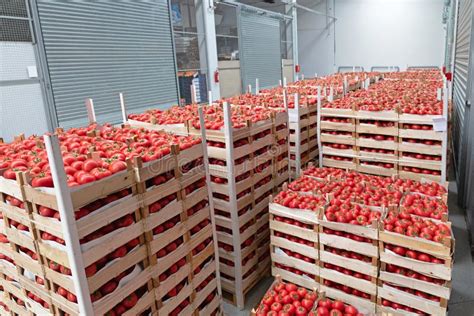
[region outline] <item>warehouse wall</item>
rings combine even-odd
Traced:
[[[335,29],[332,20],[320,15],[316,15],[299,9],[298,14],[299,57],[302,70],[306,76],[312,75],[316,72],[323,75],[337,70],[337,66],[363,66],[367,71],[373,66],[398,66],[403,70],[408,65],[422,65],[439,66],[443,63],[445,34],[442,21],[443,0],[330,0],[314,1],[306,0],[297,2],[307,7],[336,16]]]
[[[367,71],[372,66],[398,66],[404,69],[407,65],[429,65],[440,66],[444,59],[444,42],[445,38],[442,21],[443,0],[356,0],[350,1],[336,0],[336,15],[338,19],[336,23],[336,64],[341,65],[362,65]]]
[[[302,9],[298,9],[298,39],[299,61],[301,68],[301,72],[307,77],[313,77],[317,72],[318,76],[330,74],[334,72],[334,56],[334,23],[332,19],[320,15],[316,15]],[[308,8],[322,12],[328,12],[331,16],[333,13],[333,1],[321,1],[308,0],[304,1],[298,1],[298,3]]]
[[[11,141],[15,135],[23,133],[27,136],[33,134],[42,134],[48,130],[47,118],[40,83],[37,77],[33,76],[28,71],[28,66],[32,71],[36,65],[34,49],[32,43],[22,42],[7,42],[1,41],[0,46],[0,136],[6,141]]]

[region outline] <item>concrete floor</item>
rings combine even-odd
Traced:
[[[455,257],[452,281],[452,293],[448,308],[448,314],[451,316],[474,316],[474,262],[470,252],[467,229],[464,211],[458,207],[456,202],[457,196],[457,190],[455,181],[451,181],[449,188],[449,197],[448,202],[450,213],[450,218],[455,239]],[[253,290],[248,293],[244,310],[241,311],[228,303],[224,303],[224,309],[225,315],[232,316],[244,316],[249,315],[252,308],[257,305],[267,289],[272,284],[273,279],[269,277],[259,282]]]

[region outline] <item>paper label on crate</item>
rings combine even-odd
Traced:
[[[32,238],[31,232],[28,231],[18,230],[20,233],[30,238]]]
[[[137,264],[136,266],[135,264],[134,270],[129,274],[120,280],[118,284],[117,289],[119,289],[123,287],[139,275],[142,271],[141,267]],[[103,297],[107,297],[111,295],[114,295],[115,291],[111,293],[110,293]]]
[[[124,286],[134,279],[135,278],[142,272],[142,268],[137,264],[136,264],[133,271],[129,274],[120,280],[119,285],[118,283],[118,288],[120,288]]]
[[[65,245],[62,245],[54,241],[48,240],[42,240],[43,243],[48,245],[61,251],[66,252],[66,248]]]
[[[313,281],[315,280],[311,278],[305,274],[300,275],[305,279],[312,281]]]
[[[85,252],[96,246],[101,244],[104,243],[104,240],[116,235],[121,232],[125,230],[128,227],[122,227],[118,229],[97,239],[93,240],[81,245],[81,249],[84,253]]]
[[[29,298],[26,298],[25,304],[28,308],[30,310],[34,312],[35,314],[40,315],[48,315],[50,314],[48,309],[44,308],[42,305],[35,301]]]
[[[27,278],[33,281],[34,283],[35,281],[35,274],[34,274],[28,270],[26,269],[24,269],[24,271],[23,275]]]
[[[447,122],[446,118],[442,117],[438,117],[440,118],[433,118],[433,128],[435,132],[443,132],[447,131]]]
[[[1,264],[9,266],[11,268],[15,269],[16,266],[12,263],[3,259],[0,259],[0,262]]]
[[[281,255],[287,257],[289,256],[280,248],[278,247],[273,248],[275,249],[275,253],[279,255]]]
[[[80,218],[80,219],[76,222],[81,223],[81,221],[85,221],[87,220],[89,215],[99,213],[106,209],[113,207],[119,204],[121,204],[127,199],[131,197],[131,195],[127,195],[127,196],[121,198],[105,205],[96,210],[97,211],[92,212],[85,216]],[[55,219],[59,221],[58,219],[54,218]]]

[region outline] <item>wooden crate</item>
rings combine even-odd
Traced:
[[[283,282],[284,283],[292,283],[285,280],[284,279],[281,275],[275,275],[275,279],[266,292],[267,293],[268,293],[273,290],[276,285]],[[256,316],[258,311],[258,308],[260,304],[260,301],[259,303],[256,307],[251,310],[250,315],[251,316]],[[309,290],[313,292],[315,294],[319,296],[318,290],[315,288],[310,288]]]
[[[442,177],[441,175],[437,175],[418,173],[403,170],[404,166],[400,166],[400,169],[398,173],[399,177],[403,179],[411,179],[419,181],[426,180],[430,180],[438,182],[442,182]]]
[[[354,109],[339,109],[324,107],[324,104],[321,109],[321,116],[343,117],[355,117],[355,113]]]
[[[379,280],[384,282],[401,286],[415,290],[418,290],[438,297],[442,300],[449,300],[452,291],[451,286],[451,281],[440,280],[443,284],[434,283],[426,281],[416,278],[409,277],[405,275],[392,272],[388,271],[386,263],[382,262],[380,268],[379,276]]]
[[[435,140],[442,141],[443,139],[443,132],[437,132],[433,130],[415,129],[410,128],[411,124],[401,123],[399,123],[399,133],[400,137],[406,138],[421,139]],[[426,124],[431,126],[432,128],[433,122]]]
[[[6,305],[9,309],[12,312],[19,315],[28,315],[30,310],[26,302],[27,301],[27,297],[24,290],[22,290],[16,280],[12,280],[8,281],[5,279],[0,277],[0,285],[3,289],[2,293],[5,300]]]
[[[357,133],[356,144],[356,146],[360,147],[364,147],[389,150],[397,151],[398,147],[397,138],[394,138],[396,139],[391,141],[389,140],[384,140],[380,141],[372,139],[365,138],[361,138],[360,133]]]
[[[401,152],[405,152],[418,153],[430,155],[442,155],[442,145],[429,145],[417,143],[411,143],[407,142],[405,137],[400,137],[399,139],[398,150]]]
[[[385,283],[380,284],[377,289],[378,293],[378,297],[381,299],[386,299],[393,302],[397,303],[422,311],[431,315],[443,316],[447,314],[447,300],[442,298],[440,302],[432,301],[404,291],[398,289]]]
[[[373,314],[372,306],[368,304],[363,304],[369,306],[368,310],[366,306],[361,306],[353,304],[358,302],[357,301],[351,300],[352,302],[343,301],[344,303],[352,306],[356,308],[360,314],[366,315],[370,315]],[[324,291],[320,291],[318,294],[318,299],[316,300],[312,311],[316,313],[319,301],[324,299],[328,297]]]
[[[247,134],[243,134],[240,130],[225,129],[231,140],[239,139],[247,139],[247,146],[227,148],[228,144],[235,144],[228,141],[224,148],[214,149],[212,154],[209,150],[209,158],[214,158],[226,161],[224,166],[211,166],[210,171],[211,175],[226,179],[226,183],[222,184],[210,183],[213,194],[213,202],[216,212],[216,225],[222,228],[216,233],[218,242],[234,247],[232,251],[226,251],[219,247],[219,255],[221,259],[236,263],[233,268],[221,262],[220,267],[222,273],[221,278],[225,298],[242,308],[245,295],[257,281],[265,264],[259,264],[257,256],[244,262],[245,258],[257,251],[256,240],[265,235],[264,227],[268,222],[268,217],[259,215],[268,203],[268,195],[272,193],[275,188],[288,179],[287,139],[288,135],[287,120],[286,113],[277,113],[273,118],[267,121],[255,124],[250,124],[247,129]],[[229,161],[228,157],[240,158],[247,155],[248,159],[239,165],[235,165],[235,159]],[[236,176],[241,175],[250,171],[249,177],[240,181],[236,181]],[[241,249],[243,242],[253,238],[252,246]],[[215,140],[219,137],[217,131],[211,131]],[[221,141],[225,141],[224,132],[220,132]],[[266,135],[257,139],[256,135],[262,135],[263,131]],[[246,229],[241,231],[245,225]]]
[[[356,120],[353,118],[348,118],[346,119],[350,121],[348,122],[335,122],[327,120],[325,120],[322,116],[320,124],[320,129],[323,130],[343,131],[350,132],[355,132],[356,130]],[[342,119],[338,117],[337,117],[334,119]],[[327,118],[331,118],[329,115]],[[346,118],[341,118],[344,119]]]
[[[336,156],[351,157],[355,157],[357,154],[357,147],[352,145],[348,148],[350,149],[344,149],[334,148],[329,145],[333,145],[330,143],[322,143],[322,148],[321,148],[324,154],[329,155]]]
[[[89,267],[99,261],[111,256],[113,252],[119,249],[126,251],[126,255],[119,259],[115,260],[103,267],[87,280],[90,293],[94,292],[103,286],[115,276],[126,271],[133,271],[128,273],[136,278],[127,284],[120,284],[113,294],[102,298],[92,304],[95,313],[105,313],[115,305],[117,299],[122,300],[131,293],[130,288],[134,287],[139,281],[147,281],[147,272],[142,270],[145,266],[146,250],[143,235],[143,226],[139,209],[139,202],[136,192],[134,172],[130,169],[124,172],[90,185],[71,192],[73,204],[77,210],[99,200],[103,201],[110,196],[115,196],[116,201],[104,205],[76,222],[79,239],[87,238],[110,223],[127,219],[133,222],[129,225],[118,229],[115,223],[115,229],[108,234],[85,243],[81,247],[84,266]],[[47,233],[59,238],[63,238],[60,221],[55,219],[42,216],[39,211],[41,206],[53,209],[57,207],[56,197],[49,192],[41,191],[25,185],[26,198],[30,201],[32,207],[38,236],[37,240],[39,253],[46,264],[44,268],[46,279],[49,283],[53,300],[61,310],[75,314],[79,312],[77,304],[67,300],[56,293],[61,287],[76,295],[75,288],[72,278],[51,269],[51,264],[59,264],[66,268],[71,268],[66,247],[55,242],[44,240],[42,234]],[[99,195],[84,195],[100,191]],[[126,192],[126,197],[119,194]],[[97,190],[90,192],[91,188]],[[134,242],[133,246],[129,243]]]
[[[340,300],[348,304],[359,307],[361,309],[366,311],[370,314],[371,313],[375,313],[376,307],[376,300],[371,298],[370,300],[348,294],[343,291],[333,288],[326,286],[323,283],[320,288],[320,291],[325,293],[326,297],[334,299]]]
[[[397,121],[392,122],[394,126],[390,127],[386,127],[376,126],[375,122],[377,121],[375,120],[369,120],[357,119],[356,123],[356,127],[355,131],[358,133],[377,134],[383,135],[398,136],[399,132],[398,125]]]
[[[409,167],[413,167],[423,169],[433,170],[440,171],[442,170],[442,160],[438,161],[422,159],[418,159],[411,157],[402,156],[403,153],[399,152],[399,161],[398,163],[400,167],[406,166]]]
[[[454,247],[454,238],[444,239],[442,243],[437,243],[419,238],[411,237],[386,231],[380,228],[379,237],[380,259],[381,263],[392,264],[418,272],[436,278],[448,281],[451,281],[453,259],[452,254]],[[412,259],[398,255],[386,249],[384,244],[389,244],[399,246],[424,253],[428,254],[436,258],[444,260],[443,264],[428,263],[421,261]]]
[[[340,299],[356,306],[361,306],[373,312],[375,308],[378,266],[378,232],[377,223],[373,223],[369,226],[358,226],[345,223],[333,222],[326,220],[323,211],[320,215],[320,231],[319,235],[320,243],[320,266],[321,289],[326,291],[327,296],[336,299]],[[325,284],[324,281],[329,281],[358,290],[370,295],[370,299],[366,299],[349,294]],[[338,266],[342,268],[370,276],[371,280],[360,279],[325,267],[325,263]],[[366,262],[356,259],[343,257],[333,253],[329,248],[333,248],[345,251],[350,251],[369,258],[371,262]],[[348,233],[365,238],[368,238],[373,242],[369,243],[358,241],[334,234],[329,234],[324,230],[329,230],[342,233]],[[372,210],[382,212],[382,218],[385,211],[377,207],[370,207]]]
[[[334,135],[327,133],[324,132],[326,131],[321,131],[321,142],[324,143],[333,143],[349,145],[356,145],[356,136],[355,132],[347,135]]]
[[[281,277],[285,280],[311,289],[319,287],[319,267],[318,265],[319,259],[318,220],[318,213],[308,210],[291,209],[275,203],[270,203],[270,226],[271,234],[270,238],[272,266],[272,274],[275,275],[280,273]],[[293,221],[297,221],[306,227],[299,227],[279,220],[284,218]],[[298,254],[304,258],[293,257],[286,254],[284,250],[293,252]],[[282,266],[293,269],[299,270],[300,272],[285,270]],[[296,239],[306,240],[306,244],[298,243]],[[314,260],[311,264],[303,259]],[[289,240],[289,236],[293,237],[295,241]]]
[[[376,175],[385,176],[389,176],[397,175],[398,173],[398,164],[391,161],[384,161],[386,162],[380,161],[375,161],[378,163],[390,164],[393,166],[390,168],[385,168],[385,166],[366,164],[362,163],[367,161],[370,162],[372,161],[368,160],[363,160],[359,158],[357,160],[357,165],[356,169],[358,172],[371,174]]]
[[[78,239],[84,240],[77,253],[82,254],[82,263],[85,268],[102,260],[103,256],[124,248],[127,253],[108,263],[93,275],[85,279],[85,288],[92,293],[120,275],[120,283],[113,292],[93,302],[89,308],[96,314],[103,314],[112,309],[120,310],[120,302],[134,292],[140,293],[138,303],[123,315],[135,315],[144,312],[156,313],[157,309],[162,307],[163,291],[178,284],[175,275],[164,282],[153,282],[153,276],[157,277],[167,262],[177,262],[170,255],[160,258],[158,266],[154,250],[159,247],[151,231],[155,228],[178,215],[181,221],[158,238],[165,246],[177,236],[182,236],[187,247],[178,247],[172,254],[184,250],[185,264],[177,273],[187,272],[185,276],[196,283],[205,276],[211,278],[214,286],[213,290],[217,290],[216,267],[214,256],[213,232],[210,222],[209,196],[205,182],[204,153],[202,144],[198,144],[180,152],[175,149],[168,155],[157,161],[144,163],[137,159],[124,171],[90,184],[71,189],[70,198],[72,206],[71,214],[83,217],[72,222],[77,232]],[[65,274],[71,267],[65,246],[42,238],[50,239],[46,233],[60,240],[65,238],[61,221],[51,215],[59,210],[59,199],[54,189],[38,189],[30,186],[27,177],[20,176],[18,182],[1,179],[0,203],[2,218],[1,232],[12,236],[8,247],[1,244],[0,251],[5,252],[15,260],[18,272],[6,263],[2,271],[16,277],[27,295],[32,293],[50,303],[52,314],[66,313],[76,315],[80,313],[79,305],[58,294],[61,288],[75,295],[75,279]],[[192,299],[198,291],[202,306],[198,306],[196,301],[190,309],[193,313],[208,306],[206,299],[210,293],[211,284],[205,290],[206,296],[191,285]],[[7,194],[18,197],[24,201],[25,209],[17,209],[5,202]],[[31,233],[18,235],[10,225],[10,216],[13,223],[24,225]],[[103,229],[111,223],[119,225],[116,230],[107,228],[107,233],[94,239],[95,232]],[[22,252],[27,250],[39,255],[38,260],[31,260]],[[157,208],[156,204],[171,195],[176,196]],[[42,278],[46,285],[42,288],[35,281],[36,276]],[[195,226],[203,226],[204,222],[206,227],[201,227],[196,233]],[[166,181],[157,181],[158,177],[165,177]],[[209,300],[214,306],[218,299]],[[201,272],[195,270],[201,266]],[[60,271],[57,264],[62,266]]]
[[[394,151],[391,153],[372,152],[378,150],[376,149],[365,147],[357,147],[356,152],[357,150],[357,155],[359,159],[374,161],[387,162],[392,162],[397,163],[399,160],[399,153],[398,151]]]
[[[356,170],[357,166],[355,158],[351,158],[351,161],[345,161],[334,159],[335,156],[324,155],[324,152],[323,154],[323,158],[322,165],[325,167],[329,167],[342,169],[351,170]]]
[[[355,112],[355,114],[358,119],[377,120],[379,120],[398,121],[399,117],[399,115],[396,110],[373,111],[369,111],[357,109]]]

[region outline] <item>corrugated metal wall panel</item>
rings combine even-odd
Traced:
[[[465,138],[464,132],[465,130],[465,121],[466,103],[468,90],[467,88],[470,62],[469,58],[470,52],[471,27],[472,21],[472,0],[460,0],[458,6],[458,14],[456,38],[455,58],[454,65],[453,98],[454,104],[454,117],[453,132],[454,153],[458,168],[457,169],[458,176],[462,172],[459,167],[461,164],[462,154]]]
[[[35,52],[33,44],[24,42],[6,42],[0,41],[0,136],[6,141],[12,141],[15,135],[23,133],[28,136],[34,134],[42,134],[48,130],[48,123],[39,78],[29,78],[27,69],[32,66],[36,67]]]
[[[151,107],[168,106],[178,102],[178,94],[168,2],[164,0],[144,1],[132,1],[70,2],[43,0],[36,0],[54,101],[59,125],[65,127],[79,126],[87,123],[87,115],[84,103],[85,98],[93,98],[98,121],[117,123],[121,117],[118,93],[123,91],[128,110],[137,112]]]
[[[280,19],[274,17],[258,14],[257,11],[251,10],[245,7],[241,7],[239,17],[240,47],[240,56],[243,90],[247,89],[248,85],[252,85],[253,91],[255,91],[255,79],[259,79],[260,88],[269,88],[277,85],[282,76],[282,68],[280,36]]]

